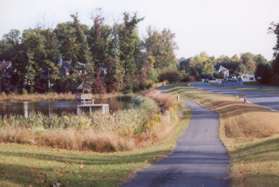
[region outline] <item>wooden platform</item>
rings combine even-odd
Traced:
[[[77,107],[77,114],[80,115],[82,111],[82,109],[88,108],[89,109],[89,113],[93,113],[91,112],[95,110],[93,109],[100,108],[101,108],[103,114],[108,113],[109,113],[109,104],[99,104],[91,103],[93,104],[88,104],[82,103],[84,104],[78,104]]]
[[[101,108],[103,114],[108,113],[109,113],[109,104],[98,104],[94,103],[93,95],[91,94],[81,94],[77,96],[77,98],[80,103],[80,104],[77,105],[77,115],[79,115],[81,114],[83,109],[89,109],[89,113],[92,113],[93,110],[97,108]]]

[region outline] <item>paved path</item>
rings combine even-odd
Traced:
[[[124,187],[225,187],[229,186],[229,182],[228,178],[229,172],[229,159],[225,149],[218,137],[218,130],[219,122],[217,113],[209,111],[192,102],[187,104],[192,108],[192,118],[188,128],[178,141],[175,150],[166,158],[156,163],[150,167],[138,173],[135,178],[122,186]]]
[[[246,86],[244,85],[239,88],[244,88],[243,90],[236,89],[233,87],[226,86],[224,87],[217,86],[205,84],[200,82],[197,82],[192,84],[193,87],[209,91],[210,92],[223,94],[234,95],[234,96],[241,95],[245,95],[248,99],[250,102],[279,111],[279,90],[277,89],[265,89],[265,90],[262,88],[270,88],[267,86],[258,87],[256,86]],[[245,90],[245,88],[255,88],[257,89],[251,90]]]

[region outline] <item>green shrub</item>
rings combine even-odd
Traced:
[[[159,81],[163,82],[164,81],[168,81],[166,82],[172,83],[181,81],[182,77],[180,73],[181,72],[179,72],[176,70],[167,70],[167,71],[160,73],[159,77]]]

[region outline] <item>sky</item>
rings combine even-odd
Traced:
[[[143,38],[149,25],[156,29],[169,28],[172,32],[176,34],[176,41],[179,47],[176,52],[177,57],[189,57],[204,52],[208,54],[217,56],[222,55],[232,55],[246,52],[250,52],[263,55],[267,58],[271,60],[273,52],[272,48],[275,46],[275,36],[267,32],[271,22],[279,22],[279,0],[136,0],[34,0],[0,0],[0,37],[11,29],[17,29],[22,30],[40,25],[53,28],[59,22],[70,21],[70,15],[78,11],[81,21],[86,24],[92,25],[91,17],[95,15],[100,7],[108,23],[112,23],[121,21],[121,14],[125,11],[138,13],[138,15],[145,18],[139,25],[139,32]]]

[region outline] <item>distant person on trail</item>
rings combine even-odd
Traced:
[[[245,95],[243,98],[244,105],[245,104],[247,103],[247,99]]]
[[[245,104],[249,102],[248,101],[245,95],[239,95],[239,98],[240,100],[243,99],[243,103]]]

